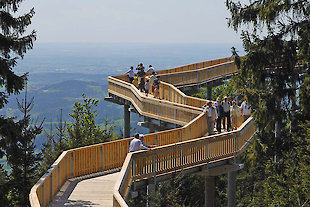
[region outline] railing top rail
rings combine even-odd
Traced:
[[[171,68],[160,70],[158,71],[170,71],[180,68],[192,66],[198,64],[206,63],[211,62],[209,63],[214,62],[216,62],[222,60],[226,62],[228,61],[232,61],[234,59],[231,57],[227,57],[225,58],[221,58],[208,61],[203,61],[190,64],[183,65]]]
[[[233,61],[228,61],[230,62],[226,62],[210,66],[209,66],[202,68],[194,70],[190,70],[177,72],[162,74],[160,74],[161,77],[168,76],[176,75],[185,74],[191,73],[199,71],[208,70],[216,69],[218,67],[229,64],[233,64],[235,62]]]

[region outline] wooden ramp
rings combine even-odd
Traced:
[[[103,175],[98,175],[96,174],[85,177],[71,179],[67,181],[51,203],[47,206],[52,207],[64,207],[62,206],[71,207],[78,207],[76,206],[83,207],[89,207],[93,206],[100,207],[109,207],[113,206],[113,189],[115,184],[119,177],[119,172],[113,172],[115,173],[110,173]]]

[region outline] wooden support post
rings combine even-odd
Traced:
[[[212,87],[211,86],[207,86],[207,98],[206,96],[207,100],[211,100],[212,98]]]
[[[71,152],[71,178],[75,177],[74,176],[74,152]]]
[[[100,146],[100,168],[102,172],[103,170],[103,146]]]
[[[124,131],[123,138],[127,138],[130,137],[130,116],[129,105],[125,104],[124,107]]]
[[[150,195],[151,197],[153,193],[154,195],[155,189],[155,185],[153,184],[148,184],[147,187],[147,205],[145,206],[149,207],[153,207],[154,206],[154,202],[151,200],[150,199]]]
[[[228,205],[226,206],[231,207],[235,207],[236,205],[236,181],[237,171],[233,171],[228,173],[228,185],[227,189],[228,201]]]
[[[205,176],[205,207],[214,207],[215,205],[215,177],[213,176]]]

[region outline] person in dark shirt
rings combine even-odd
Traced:
[[[142,69],[137,72],[138,78],[138,88],[141,92],[145,91],[144,86],[145,88],[145,74],[144,69]]]
[[[221,133],[221,124],[222,120],[224,117],[224,110],[220,99],[218,97],[217,100],[217,105],[216,103],[217,114],[218,116],[216,122],[216,126],[218,133]]]
[[[158,75],[153,82],[154,88],[154,98],[156,98],[160,99],[159,88],[160,82],[160,78]]]

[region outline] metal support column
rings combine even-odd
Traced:
[[[149,129],[149,133],[154,133],[155,131],[154,127],[152,126],[150,126]]]
[[[228,173],[228,184],[227,188],[228,202],[228,207],[235,207],[236,205],[236,181],[237,171],[233,171]]]
[[[207,93],[206,95],[207,97],[206,96],[207,100],[211,100],[212,96],[212,87],[211,86],[207,86]]]
[[[205,176],[205,207],[214,207],[215,205],[215,177],[213,176]]]
[[[130,106],[126,104],[124,106],[124,137],[122,138],[126,138],[130,137],[130,113],[129,108]]]
[[[153,184],[148,184],[147,187],[147,207],[153,207],[154,205],[154,203],[151,199],[150,201],[150,196],[155,193],[155,185]]]

